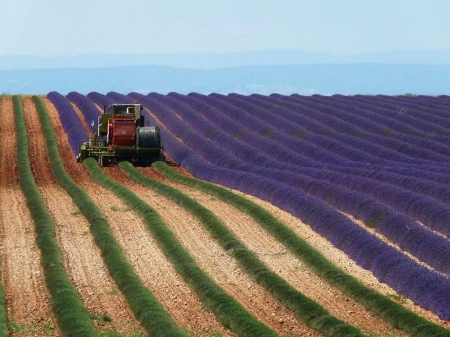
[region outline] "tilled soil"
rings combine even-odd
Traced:
[[[19,180],[17,166],[16,135],[12,101],[11,97],[1,97],[0,138],[0,215],[1,237],[2,283],[5,290],[9,329],[12,336],[40,335],[53,336],[59,336],[51,311],[49,295],[45,286],[44,274],[40,264],[40,252],[35,242],[35,226],[27,207],[25,198],[19,186]]]
[[[220,247],[203,227],[198,220],[182,208],[166,198],[147,188],[129,181],[124,176],[120,169],[113,168],[107,170],[111,175],[139,196],[148,204],[158,212],[163,220],[174,233],[183,246],[188,250],[202,269],[221,287],[238,301],[251,313],[282,336],[312,336],[318,334],[307,327],[295,317],[294,313],[282,305],[238,267],[236,261]]]
[[[206,194],[177,183],[168,183],[173,187],[194,199],[212,211],[222,222],[226,226],[273,271],[283,278],[296,289],[321,305],[332,314],[340,319],[358,327],[363,330],[379,334],[385,334],[394,330],[381,319],[377,317],[364,307],[324,281],[312,272],[299,260],[265,231],[248,215],[235,209],[231,206]],[[396,334],[401,335],[397,330]]]

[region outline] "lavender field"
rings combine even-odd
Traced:
[[[393,288],[397,293],[410,299],[417,305],[434,313],[443,320],[450,320],[450,96],[342,96],[261,95],[217,94],[204,95],[193,93],[187,95],[172,93],[165,95],[154,93],[145,95],[132,92],[127,95],[111,92],[105,95],[94,91],[85,96],[74,91],[66,96],[53,92],[47,96],[59,111],[71,111],[67,116],[61,116],[73,153],[88,136],[70,103],[78,107],[84,116],[84,122],[89,126],[100,114],[100,107],[112,103],[142,103],[147,125],[160,125],[163,145],[167,155],[195,177],[241,191],[267,201],[299,218],[365,269],[370,270],[377,279]]]

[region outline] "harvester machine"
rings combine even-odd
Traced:
[[[98,130],[88,142],[85,142],[80,146],[77,161],[80,162],[89,157],[95,158],[101,166],[108,166],[122,160],[127,160],[140,165],[144,165],[162,158],[162,150],[160,136],[160,131],[158,126],[144,126],[144,116],[141,115],[142,107],[140,104],[111,104],[104,107],[104,113],[98,117]]]

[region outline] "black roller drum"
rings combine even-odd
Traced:
[[[137,147],[146,148],[160,148],[160,130],[158,126],[152,126],[148,127],[138,127],[137,130]]]

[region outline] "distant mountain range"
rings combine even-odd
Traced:
[[[384,53],[372,53],[357,55],[334,55],[296,51],[275,50],[271,51],[213,54],[89,55],[50,57],[16,56],[0,56],[0,93],[13,94],[45,94],[54,90],[64,94],[74,90],[83,93],[94,91],[105,93],[109,91],[148,93],[152,91],[167,93],[173,91],[181,93],[197,92],[207,94],[212,92],[225,93],[236,92],[244,94],[258,93],[263,94],[278,93],[285,94],[298,93],[306,95],[315,94],[382,94],[395,95],[408,93],[433,95],[450,94],[450,51],[400,51]]]
[[[169,54],[95,54],[68,56],[45,57],[41,56],[0,56],[0,70],[54,68],[92,68],[147,65],[194,69],[202,69],[225,68],[243,66],[270,65],[328,64],[348,64],[361,63],[394,64],[446,65],[450,65],[450,50],[424,51],[395,51],[379,53],[369,53],[345,55],[291,50],[267,50],[258,51],[223,53],[191,53]]]

